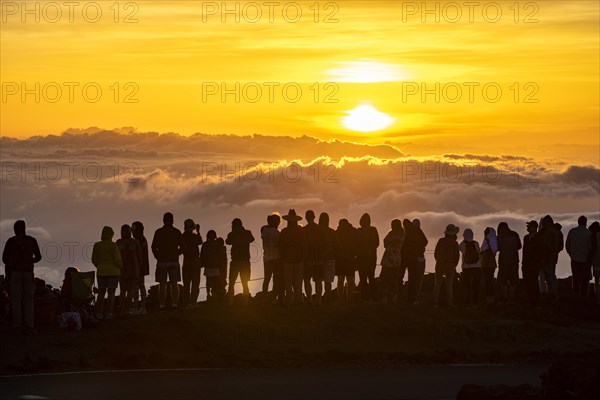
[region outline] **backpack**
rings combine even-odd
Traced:
[[[473,241],[469,242],[465,242],[465,252],[463,258],[463,263],[468,265],[477,263],[479,260],[479,255],[477,252],[475,244]]]

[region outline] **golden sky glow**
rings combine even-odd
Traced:
[[[415,155],[448,152],[484,152],[490,154],[521,154],[539,157],[575,159],[599,165],[599,6],[597,1],[500,2],[501,17],[484,1],[472,10],[462,5],[460,19],[447,2],[427,3],[429,13],[420,9],[422,2],[365,1],[297,2],[303,14],[296,23],[297,10],[284,1],[272,11],[260,1],[262,16],[246,2],[238,2],[238,10],[224,16],[220,2],[182,1],[118,2],[118,16],[112,1],[97,1],[103,14],[97,23],[86,21],[95,17],[95,8],[90,6],[84,16],[84,1],[74,10],[72,23],[66,5],[56,23],[56,10],[43,7],[49,2],[39,2],[39,15],[23,13],[21,2],[2,1],[2,15],[0,60],[2,89],[0,134],[17,137],[61,132],[68,128],[133,126],[144,131],[292,135],[307,135],[372,143],[392,142]],[[390,127],[367,133],[346,128],[342,119],[365,103],[394,120]],[[103,91],[97,103],[85,100],[81,87],[90,83],[88,95],[94,97],[96,84]],[[36,104],[34,93],[21,97],[22,82],[32,90],[39,81],[41,100]],[[56,84],[63,94],[55,103],[46,100],[56,98]],[[222,95],[222,88],[233,90],[237,94]],[[69,87],[73,87],[73,102],[69,101]],[[236,10],[236,2],[229,2],[227,8]]]

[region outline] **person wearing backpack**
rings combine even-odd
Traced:
[[[474,235],[472,229],[465,229],[463,236],[464,240],[459,245],[462,261],[461,265],[464,285],[463,287],[465,292],[465,308],[471,308],[477,305],[479,298],[479,292],[481,281],[481,276],[480,249],[479,243],[473,240]]]

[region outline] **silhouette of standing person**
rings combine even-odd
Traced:
[[[498,226],[498,284],[501,290],[500,294],[502,302],[512,302],[514,299],[519,279],[518,269],[519,265],[519,251],[522,247],[521,240],[517,232],[511,230],[506,222],[500,222]]]
[[[405,238],[405,232],[399,219],[394,219],[391,223],[391,229],[385,237],[383,242],[385,249],[381,262],[382,269],[380,276],[382,283],[382,297],[385,302],[398,303],[399,287],[401,280],[402,250]]]
[[[463,233],[464,240],[460,243],[459,247],[461,254],[462,263],[461,264],[462,269],[463,287],[465,291],[465,304],[466,308],[470,308],[476,306],[479,300],[479,291],[481,284],[481,274],[480,249],[479,243],[474,240],[474,232],[470,229],[465,229]]]
[[[449,308],[453,306],[453,288],[455,273],[455,269],[459,261],[459,245],[457,241],[457,235],[460,229],[452,224],[448,224],[444,232],[444,237],[440,238],[435,248],[434,255],[436,261],[435,272],[435,283],[433,297],[435,307],[438,305],[439,297],[442,284],[444,284],[446,293],[446,304]]]
[[[538,232],[538,225],[537,221],[531,221],[526,223],[527,233],[523,239],[522,270],[523,279],[529,304],[533,306],[538,306],[540,294],[539,289],[538,278],[542,265],[542,254],[543,248],[542,237]]]
[[[200,226],[191,219],[184,220],[184,231],[182,235],[183,247],[183,262],[182,269],[184,293],[184,302],[187,307],[194,307],[198,300],[201,275],[200,245],[203,243],[200,233]]]
[[[420,300],[420,294],[425,272],[425,252],[428,241],[421,228],[420,220],[416,219],[412,221],[404,218],[403,225],[405,232],[405,240],[402,249],[402,264],[400,285],[404,278],[404,271],[408,270],[408,303],[417,304]]]
[[[133,299],[137,312],[141,314],[146,314],[146,307],[147,293],[145,285],[145,276],[149,275],[149,253],[148,242],[144,234],[144,227],[140,220],[132,223],[131,227],[132,235],[139,242],[142,249],[142,258],[140,261],[140,272],[138,286],[133,294]]]
[[[558,293],[558,284],[556,274],[556,265],[558,261],[558,255],[564,248],[564,240],[562,232],[558,229],[550,215],[546,215],[541,221],[539,225],[539,232],[543,239],[542,268],[540,275],[540,293],[549,293],[551,302],[557,301]]]
[[[295,209],[290,209],[287,215],[281,217],[287,222],[287,226],[280,232],[279,247],[280,255],[283,262],[285,289],[285,297],[287,305],[295,304],[298,305],[302,303],[303,264],[304,233],[301,227],[297,222],[303,219],[295,213]]]
[[[263,245],[263,254],[264,278],[262,288],[263,293],[267,295],[269,291],[269,283],[273,277],[273,289],[274,295],[272,300],[277,300],[283,303],[283,284],[281,281],[281,262],[279,252],[279,237],[280,233],[278,227],[280,224],[280,217],[276,214],[272,214],[267,217],[267,224],[261,228],[261,237]]]
[[[337,277],[337,285],[338,299],[343,300],[350,301],[354,292],[355,286],[355,278],[357,266],[356,257],[358,238],[357,231],[346,218],[339,220],[338,226],[336,232],[339,245],[338,251],[336,255],[336,260],[335,269]],[[347,288],[345,284],[347,282]]]
[[[312,296],[312,286],[311,279],[315,281],[316,285],[322,285],[322,268],[320,268],[322,261],[321,251],[323,243],[323,236],[321,227],[315,223],[315,214],[313,210],[306,210],[305,217],[308,223],[303,228],[304,243],[303,258],[304,265],[303,270],[304,289],[308,303],[315,304],[315,300]]]
[[[326,212],[322,212],[319,217],[319,225],[321,228],[323,236],[322,241],[322,246],[321,250],[322,262],[319,268],[322,269],[322,274],[325,287],[325,301],[330,301],[331,297],[332,287],[336,272],[336,255],[339,250],[339,243],[336,231],[329,227],[329,216]],[[315,281],[316,288],[317,302],[319,305],[321,302],[321,293],[322,291],[321,282]],[[318,271],[317,275],[321,276],[321,271]]]
[[[200,254],[201,264],[204,269],[204,274],[206,277],[206,283],[207,301],[214,299],[219,295],[219,290],[221,277],[220,262],[220,245],[217,240],[217,236],[215,230],[209,230],[206,235],[206,240],[202,245]]]
[[[38,243],[36,239],[26,234],[26,228],[25,221],[21,220],[17,220],[14,224],[14,231],[15,235],[7,240],[2,256],[2,261],[5,265],[7,279],[10,283],[10,292],[12,315],[12,323],[13,329],[21,333],[30,334],[35,333],[34,326],[34,264],[38,262],[42,259]]]
[[[168,212],[163,215],[163,226],[155,231],[151,247],[153,254],[157,261],[155,276],[156,281],[159,285],[159,309],[164,312],[168,286],[171,290],[172,305],[171,306],[173,310],[177,310],[179,302],[179,291],[178,282],[181,281],[181,274],[179,261],[179,257],[183,251],[183,241],[181,231],[173,226],[174,222],[173,214]]]
[[[121,238],[115,241],[121,253],[122,265],[120,280],[120,293],[121,315],[125,316],[129,315],[134,292],[139,286],[140,264],[143,257],[141,245],[131,234],[131,228],[128,224],[121,227]]]
[[[566,245],[566,250],[571,259],[572,281],[573,290],[575,294],[585,300],[589,297],[589,283],[591,279],[591,271],[590,254],[592,247],[592,233],[587,227],[587,218],[581,215],[578,219],[578,226],[570,230],[567,236]]]
[[[591,232],[591,243],[590,260],[593,268],[594,284],[594,288],[596,296],[597,303],[600,307],[600,222],[596,221],[591,224],[589,228]]]
[[[497,265],[496,258],[496,254],[498,250],[497,237],[495,229],[491,227],[487,227],[484,231],[484,238],[482,241],[480,252],[481,256],[481,261],[482,273],[486,296],[486,301],[492,304],[495,300],[494,275]]]
[[[250,231],[244,228],[242,222],[239,218],[235,218],[232,222],[232,229],[226,239],[225,243],[231,246],[231,258],[229,278],[228,299],[230,305],[234,304],[233,303],[235,283],[239,274],[243,286],[244,304],[247,304],[250,294],[248,285],[251,275],[250,253],[249,246],[255,239]]]
[[[97,299],[97,318],[101,319],[104,317],[108,320],[112,319],[115,295],[120,279],[122,266],[122,260],[119,248],[112,240],[114,233],[113,228],[106,226],[102,228],[101,241],[94,244],[92,254],[92,263],[97,269],[97,280],[99,293]],[[108,291],[107,306],[104,310],[105,296]]]
[[[377,248],[379,247],[380,241],[377,229],[371,225],[371,219],[369,213],[364,213],[360,220],[360,227],[357,232],[358,239],[357,248],[357,260],[359,276],[360,280],[359,285],[361,293],[361,297],[363,301],[370,301],[375,300],[375,284],[374,280],[377,261]]]

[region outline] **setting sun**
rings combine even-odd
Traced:
[[[352,110],[346,111],[348,115],[341,118],[342,125],[348,129],[361,132],[372,132],[382,130],[391,126],[396,120],[389,115],[378,110],[370,104],[365,104],[356,107]]]

